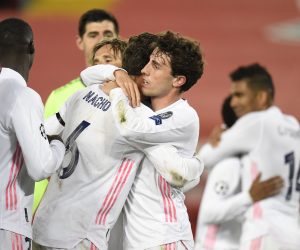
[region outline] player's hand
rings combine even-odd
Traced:
[[[116,82],[112,81],[108,81],[108,82],[103,83],[105,84],[100,85],[101,90],[106,94],[109,95],[110,91],[115,88],[118,88],[119,87]]]
[[[280,176],[276,176],[268,179],[264,181],[260,181],[261,176],[260,172],[253,182],[251,187],[250,190],[250,195],[253,201],[253,202],[257,202],[263,199],[279,194],[284,185],[284,181],[283,180]]]
[[[47,136],[49,143],[53,140],[58,140],[62,142],[63,144],[63,141],[60,136],[56,135],[47,135]]]
[[[141,99],[139,90],[137,85],[131,78],[124,70],[116,70],[114,73],[116,81],[116,82],[121,89],[122,89],[124,93],[128,98],[130,102],[132,107],[136,107],[140,105],[140,101]]]
[[[220,125],[216,125],[218,126],[215,126],[210,134],[208,139],[208,143],[210,143],[213,147],[217,147],[221,139],[221,135],[224,131],[225,129]]]

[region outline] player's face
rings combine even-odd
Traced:
[[[122,66],[122,62],[121,53],[120,54],[119,50],[117,54],[115,54],[111,47],[112,46],[108,44],[101,47],[101,48],[96,51],[93,62],[93,65],[100,64],[109,64],[113,65],[117,67],[121,67]]]
[[[150,97],[162,98],[166,96],[170,93],[173,88],[173,84],[175,77],[171,75],[171,71],[170,58],[166,55],[162,53],[159,53],[156,48],[151,55],[148,64],[141,70],[143,77],[144,81],[141,85],[141,90],[144,95]]]
[[[232,99],[230,104],[234,111],[237,117],[240,117],[250,112],[256,111],[259,110],[257,96],[255,92],[249,88],[247,82],[243,80],[239,81],[238,81],[231,84],[231,89]]]
[[[85,58],[87,67],[88,66],[90,66],[91,59],[92,55],[92,51],[95,45],[99,42],[105,38],[115,38],[118,36],[115,32],[114,26],[112,22],[105,20],[101,22],[91,22],[86,24],[86,31],[82,37],[78,37],[77,40],[77,45],[79,49],[83,51]]]

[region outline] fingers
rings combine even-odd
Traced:
[[[124,93],[128,98],[132,107],[136,107],[140,105],[140,93],[138,89],[137,85],[128,75],[125,71],[119,70],[115,73],[117,83]]]
[[[128,97],[131,102],[132,107],[136,107],[140,105],[140,93],[136,83],[134,82],[132,82],[128,84],[128,89],[129,95]]]
[[[284,182],[282,178],[278,176],[274,177],[273,177],[262,182],[260,183],[264,186],[262,187],[273,189],[280,189],[284,186]]]
[[[274,177],[271,178],[264,181],[259,181],[261,177],[261,173],[260,172],[254,181],[250,189],[250,194],[254,202],[256,202],[269,197],[279,194],[284,185],[284,182],[282,178],[278,176]]]
[[[259,172],[253,182],[259,182],[259,181],[261,177],[261,172]]]
[[[261,187],[261,194],[262,198],[265,198],[279,194],[284,185],[284,182],[282,178],[280,177],[274,177],[260,183]]]

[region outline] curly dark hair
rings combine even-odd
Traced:
[[[203,73],[204,67],[204,62],[202,53],[198,42],[190,40],[168,30],[167,32],[160,34],[158,39],[157,44],[158,51],[162,53],[167,55],[170,59],[171,68],[172,72],[170,73],[174,76],[182,75],[186,77],[186,82],[181,88],[181,92],[189,90],[201,77]]]
[[[147,32],[145,32],[138,35],[130,37],[128,43],[128,45],[124,52],[123,57],[122,64],[123,62],[123,68],[127,71],[129,75],[137,76],[141,75],[141,71],[144,67],[149,61],[150,56],[152,52],[156,46],[156,41],[158,40],[158,36]]]
[[[92,57],[91,59],[91,63],[92,65],[95,57],[96,52],[102,47],[106,45],[110,45],[112,50],[113,50],[114,55],[117,55],[119,52],[123,57],[123,54],[127,46],[127,42],[124,41],[120,39],[116,38],[112,39],[105,39],[98,43],[97,43],[93,49]]]
[[[243,80],[247,82],[248,87],[254,91],[261,91],[259,90],[267,91],[268,95],[268,101],[270,105],[273,100],[275,95],[275,89],[272,78],[270,74],[265,67],[264,67],[257,63],[253,63],[245,66],[241,66],[237,68],[237,69],[230,73],[230,77],[233,83],[236,82]]]

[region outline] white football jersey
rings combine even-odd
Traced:
[[[241,192],[241,163],[239,158],[228,158],[217,163],[208,176],[199,211],[196,233],[195,250],[204,250],[208,249],[215,250],[235,250],[239,249],[239,244],[242,226],[242,222],[244,218],[244,214],[247,209],[253,203],[248,191]]]
[[[0,229],[11,231],[32,238],[31,222],[32,218],[31,211],[33,200],[34,181],[44,179],[54,172],[61,164],[65,150],[64,144],[59,141],[55,140],[49,144],[44,128],[43,109],[43,105],[40,96],[33,90],[27,87],[26,83],[22,76],[14,70],[7,68],[0,68],[0,97],[1,101],[0,114],[0,174],[1,178],[0,191]]]
[[[53,126],[53,116],[46,125],[46,131],[52,133],[62,130],[62,137],[66,145],[67,151],[60,172],[51,176],[46,192],[36,213],[33,225],[34,240],[41,245],[59,248],[72,248],[85,238],[89,240],[99,249],[106,249],[109,232],[116,220],[123,206],[140,162],[144,154],[124,142],[117,129],[111,111],[111,103],[108,96],[96,84],[75,93],[56,116],[63,126]]]
[[[240,118],[232,127],[222,134],[221,141],[218,147],[214,148],[207,146],[202,150],[200,154],[203,158],[205,165],[209,167],[213,165],[218,161],[223,158],[240,153],[248,154],[248,163],[244,163],[242,176],[243,184],[242,189],[247,191],[258,172],[262,172],[262,180],[278,175],[284,179],[285,185],[280,194],[261,201],[256,203],[247,210],[241,241],[243,242],[251,240],[266,234],[270,234],[277,241],[278,245],[288,247],[292,249],[300,249],[300,228],[298,224],[299,210],[300,187],[299,182],[300,174],[299,170],[300,156],[300,130],[298,121],[293,117],[283,114],[278,108],[273,106],[264,111],[254,112],[248,114]]]
[[[125,226],[124,243],[124,249],[136,250],[145,249],[165,244],[182,240],[193,240],[189,219],[184,201],[184,195],[181,189],[170,185],[154,167],[147,156],[142,162],[127,200],[124,208],[125,214],[124,222]],[[143,149],[150,145],[154,145],[158,142],[162,144],[170,144],[176,147],[180,155],[189,158],[193,156],[198,142],[199,124],[198,116],[195,110],[189,105],[187,101],[181,99],[169,106],[161,110],[154,112],[150,109],[138,108],[135,109],[131,108],[125,96],[118,88],[110,92],[112,100],[113,112],[118,124],[121,133],[127,140],[138,148]],[[202,169],[193,172],[194,176],[190,176],[187,172],[187,169],[179,169],[167,164],[171,179],[182,179],[191,180],[200,176]],[[160,157],[166,154],[161,153]],[[148,120],[143,118],[148,116]]]
[[[127,141],[122,138],[118,130],[111,111],[112,104],[105,93],[100,89],[99,85],[93,85],[74,94],[66,103],[60,112],[54,117],[49,118],[46,125],[47,132],[52,133],[62,132],[62,137],[66,144],[67,152],[60,172],[51,177],[47,190],[34,219],[34,240],[41,245],[59,248],[72,248],[85,238],[89,240],[99,249],[106,249],[110,231],[116,221],[125,201],[134,179],[136,171],[145,153],[129,145]],[[199,160],[193,158],[193,164],[195,160],[199,166]]]

